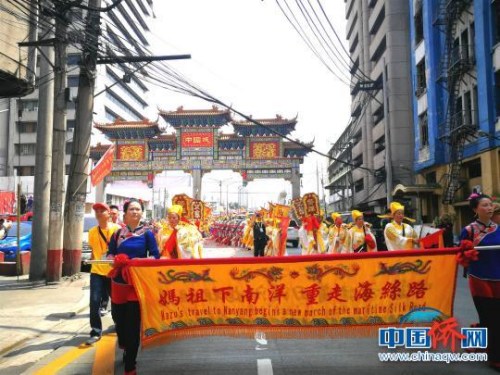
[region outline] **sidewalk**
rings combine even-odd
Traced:
[[[29,340],[53,331],[59,325],[88,308],[89,302],[89,273],[81,273],[69,278],[63,278],[59,284],[48,285],[30,282],[27,275],[16,277],[0,276],[0,334],[0,357]]]

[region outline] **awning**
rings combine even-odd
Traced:
[[[417,196],[421,194],[438,194],[436,195],[442,194],[442,187],[438,184],[425,184],[407,185],[399,184],[395,186],[392,192],[392,196],[400,195],[404,195]]]

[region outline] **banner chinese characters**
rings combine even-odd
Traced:
[[[269,142],[250,142],[250,158],[257,159],[273,159],[279,157],[279,141],[271,141]]]
[[[441,249],[437,250],[396,251],[385,253],[345,254],[325,256],[300,256],[264,258],[213,259],[181,260],[132,260],[129,264],[129,271],[141,305],[142,343],[147,346],[178,338],[208,335],[251,335],[258,331],[268,332],[271,337],[335,337],[341,328],[354,331],[359,327],[373,332],[376,327],[399,323],[402,317],[414,309],[424,307],[436,309],[448,316],[452,316],[456,274],[455,250]]]
[[[183,132],[181,135],[181,145],[183,148],[204,147],[212,147],[214,143],[214,137],[212,132]]]
[[[145,144],[138,144],[136,145],[119,145],[118,148],[117,159],[122,160],[130,160],[141,161],[145,159]]]

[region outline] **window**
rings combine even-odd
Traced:
[[[375,126],[381,121],[384,119],[384,106],[382,105],[378,107],[373,113],[374,126]]]
[[[419,97],[426,91],[426,70],[425,59],[423,59],[418,65],[417,63],[416,72],[416,87],[415,94],[418,98]]]
[[[35,172],[35,167],[33,166],[25,166],[21,167],[15,167],[15,168],[17,171],[17,175],[20,176],[34,176]]]
[[[75,65],[79,65],[81,62],[81,55],[79,54],[68,54],[67,59],[67,65],[71,66]]]
[[[16,144],[15,147],[15,151],[16,155],[24,156],[35,155],[36,153],[36,144]]]
[[[424,38],[423,23],[422,8],[420,7],[416,12],[414,19],[415,29],[415,44],[418,45]]]
[[[349,50],[352,54],[353,53],[357,46],[359,41],[358,35],[357,33],[353,41]]]
[[[66,155],[70,155],[72,151],[73,145],[73,143],[71,142],[66,142],[65,147],[65,153]]]
[[[354,183],[354,191],[357,193],[364,190],[364,181],[362,178]]]
[[[385,136],[383,136],[376,140],[375,145],[375,154],[377,154],[385,150]]]
[[[28,111],[38,111],[38,100],[22,100],[22,106],[23,110]]]
[[[70,87],[78,87],[79,81],[79,76],[75,75],[73,76],[68,76],[67,79],[67,86]]]
[[[492,3],[492,14],[493,22],[495,30],[495,41],[493,44],[499,43],[500,41],[500,0],[497,0]]]
[[[362,165],[363,163],[362,155],[359,155],[359,156],[355,158],[352,162],[355,168],[356,168]]]
[[[67,120],[66,125],[67,129],[74,129],[75,127],[75,125],[76,121],[74,120]]]
[[[419,124],[420,144],[420,148],[423,148],[429,145],[429,136],[427,112],[426,112],[419,116]]]
[[[373,24],[371,29],[370,32],[371,35],[376,35],[382,24],[385,18],[385,4],[380,11],[380,12]]]
[[[377,63],[384,53],[386,49],[386,39],[385,35],[380,44],[377,48],[372,57],[371,60],[375,64]]]
[[[433,172],[427,173],[425,176],[426,184],[436,184],[437,182],[436,172],[434,170]]]
[[[473,118],[472,107],[472,100],[471,93],[472,92],[468,91],[464,93],[463,100],[464,104],[463,119],[465,125],[468,126],[472,125]]]
[[[20,133],[34,133],[36,132],[37,124],[36,122],[17,122],[17,131]]]
[[[478,158],[471,161],[467,163],[465,163],[465,167],[467,168],[468,178],[470,179],[474,178],[481,177],[481,159]]]
[[[495,102],[496,116],[499,117],[500,117],[500,70],[495,72]]]

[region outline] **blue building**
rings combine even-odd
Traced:
[[[399,193],[416,195],[420,202],[424,221],[430,222],[444,212],[455,214],[457,227],[469,221],[471,216],[466,199],[474,191],[500,196],[500,0],[410,0],[412,83],[415,92],[413,110],[415,142],[414,159],[414,169],[417,174],[415,189]]]

